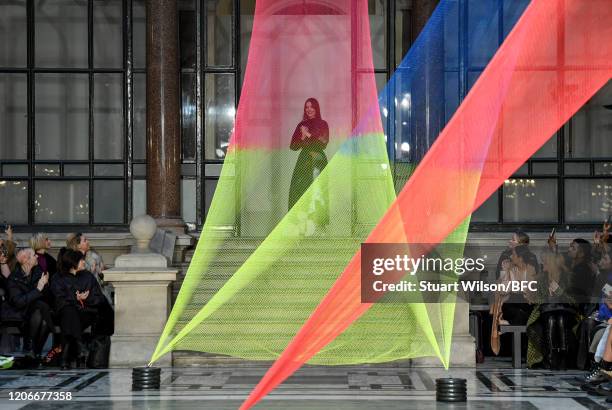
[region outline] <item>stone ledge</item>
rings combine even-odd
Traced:
[[[174,269],[139,268],[115,268],[103,271],[104,275],[105,281],[110,282],[143,282],[143,284],[149,283],[151,284],[165,282],[169,283],[175,281],[178,270]]]

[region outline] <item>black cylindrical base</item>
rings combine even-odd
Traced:
[[[467,399],[467,394],[466,379],[454,378],[440,378],[436,380],[436,400],[443,402],[465,402]]]
[[[132,391],[149,390],[159,390],[160,388],[161,369],[154,367],[136,367],[132,369]]]

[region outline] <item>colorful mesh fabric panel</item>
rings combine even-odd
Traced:
[[[258,1],[242,95],[238,108],[235,130],[200,240],[174,307],[152,361],[172,350],[193,350],[258,360],[270,360],[277,357],[311,313],[344,268],[367,234],[380,219],[395,197],[378,106],[373,71],[366,2],[345,0],[322,7],[319,2]],[[358,349],[339,354],[333,349],[319,361],[331,364],[360,362],[365,354]],[[302,122],[306,114],[305,101],[310,97],[317,98],[321,120]],[[404,307],[400,313],[408,331],[413,328],[414,318]],[[239,231],[223,237],[223,227],[236,223]],[[376,333],[377,329],[368,330],[379,321],[370,319],[366,332]],[[390,314],[394,320],[398,317],[397,309]],[[378,354],[368,360],[381,361]],[[307,129],[306,136],[301,131],[302,124]],[[390,315],[382,308],[380,315]]]
[[[609,81],[612,75],[612,42],[601,39],[612,39],[612,3],[607,0],[533,0],[514,28],[471,90],[467,97],[426,154],[387,213],[368,238],[367,242],[392,242],[407,239],[411,242],[438,243],[487,198],[523,163],[532,155],[590,98]],[[360,275],[359,254],[357,254],[309,319],[243,405],[245,409],[250,407],[312,357],[370,309],[373,305],[360,303],[359,281]]]

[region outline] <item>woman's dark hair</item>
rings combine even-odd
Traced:
[[[531,255],[532,255],[527,245],[523,244],[517,246],[513,248],[513,250],[516,254],[518,257],[522,258],[523,262],[526,263],[530,263],[531,261]]]
[[[573,242],[577,244],[582,253],[584,259],[587,263],[591,261],[592,255],[591,250],[592,252],[591,244],[586,240],[582,238],[576,238]]]
[[[320,107],[319,103],[316,98],[311,97],[306,100],[304,104],[304,109],[303,120],[307,120],[308,118],[305,111],[307,102],[310,102],[315,110],[315,117],[313,118],[321,119]]]
[[[84,257],[83,253],[79,251],[69,250],[71,249],[62,248],[59,255],[58,255],[60,270],[63,273],[69,273],[71,269],[77,269],[80,261],[85,258]]]

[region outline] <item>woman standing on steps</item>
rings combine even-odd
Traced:
[[[297,126],[292,137],[290,148],[295,151],[301,150],[296,163],[292,176],[289,194],[288,207],[290,211],[296,202],[301,198],[328,163],[324,150],[329,142],[329,126],[321,117],[319,102],[314,98],[308,98],[304,105],[303,119]],[[328,187],[326,176],[310,193],[307,206],[302,208],[297,216],[300,221],[305,225],[302,233],[312,234],[315,228],[327,225],[329,220],[328,207]]]

